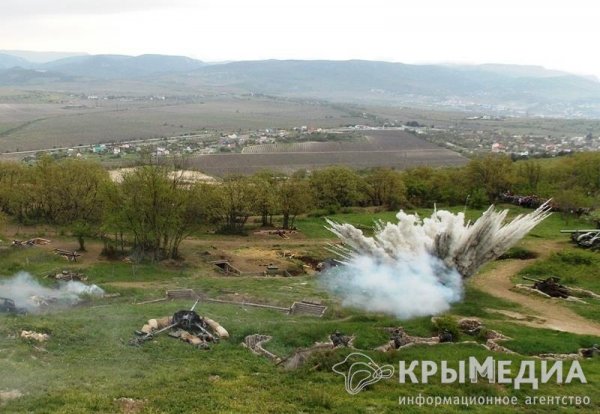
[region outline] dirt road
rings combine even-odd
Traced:
[[[512,317],[515,323],[541,328],[545,328],[578,334],[593,335],[600,336],[600,325],[577,314],[569,308],[559,299],[550,299],[534,296],[511,290],[514,286],[510,279],[521,270],[537,260],[542,260],[554,252],[561,250],[562,246],[559,242],[551,241],[543,241],[527,247],[539,253],[539,258],[530,260],[508,260],[499,262],[496,268],[473,277],[470,281],[471,285],[482,291],[497,297],[519,304],[522,308],[519,312],[525,314],[526,318],[520,318],[518,312],[499,312]]]

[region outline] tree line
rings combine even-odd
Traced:
[[[463,167],[443,168],[417,167],[402,171],[385,168],[357,171],[347,167],[334,166],[312,172],[298,171],[288,176],[263,170],[251,176],[234,175],[225,177],[217,183],[189,183],[180,175],[165,166],[146,165],[125,174],[119,183],[111,180],[108,172],[99,164],[91,161],[70,159],[57,161],[47,157],[32,165],[9,162],[0,163],[0,213],[21,224],[44,223],[68,228],[79,241],[80,249],[85,250],[85,239],[91,236],[103,238],[105,254],[114,255],[129,253],[156,260],[179,257],[179,245],[185,237],[207,227],[226,233],[241,233],[245,231],[249,219],[254,216],[262,226],[280,226],[287,229],[294,227],[297,216],[306,213],[331,214],[353,207],[374,207],[393,210],[404,208],[462,205],[478,208],[497,201],[506,192],[550,198],[565,206],[596,207],[600,204],[600,153],[583,153],[551,160],[532,160],[513,162],[508,156],[490,155],[472,160]]]

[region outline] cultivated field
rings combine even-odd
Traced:
[[[487,120],[482,119],[470,120],[465,118],[477,115],[494,115],[480,111],[468,112],[433,110],[403,107],[401,108],[374,106],[368,109],[370,113],[378,117],[392,122],[399,121],[416,121],[425,126],[434,126],[438,128],[449,128],[459,131],[485,131],[491,133],[500,133],[541,135],[562,136],[584,135],[591,131],[596,137],[600,129],[600,121],[596,119],[574,119],[523,117],[508,117],[502,120],[491,119]]]
[[[385,122],[398,124],[409,121],[416,121],[423,125],[451,129],[455,131],[485,131],[490,134],[500,133],[563,136],[584,135],[591,131],[595,137],[600,129],[600,120],[571,120],[540,118],[508,118],[504,120],[467,120],[468,115],[479,115],[474,113],[436,111],[420,109],[330,104],[312,100],[303,101],[269,97],[240,95],[234,91],[220,92],[210,89],[189,89],[175,82],[153,85],[131,81],[113,81],[109,82],[83,82],[53,85],[41,85],[24,89],[0,88],[0,153],[58,148],[101,143],[176,136],[208,129],[222,132],[271,128],[289,128],[303,126],[318,128],[329,128],[356,124],[381,125]],[[245,150],[249,153],[288,152],[287,147],[272,149],[262,148]],[[86,99],[91,95],[102,97],[96,100]],[[352,163],[353,159],[345,159],[339,162]],[[300,152],[312,150],[301,148]]]
[[[190,160],[190,165],[210,175],[224,175],[230,173],[248,174],[263,169],[271,169],[289,173],[301,169],[313,170],[333,165],[344,165],[360,169],[381,166],[403,169],[422,165],[433,166],[464,165],[467,159],[452,151],[442,148],[403,131],[389,130],[385,131],[368,131],[366,139],[362,142],[312,142],[288,144],[271,144],[248,147],[242,154],[222,154],[197,156]]]
[[[291,128],[303,125],[326,128],[351,124],[364,123],[364,119],[352,116],[349,111],[325,104],[315,103],[302,103],[264,98],[230,97],[207,98],[202,100],[195,98],[194,102],[178,97],[161,101],[120,100],[90,101],[75,98],[51,104],[4,103],[0,94],[0,152],[8,152],[66,147],[80,145],[174,136],[200,131],[204,129],[230,131],[272,128]]]

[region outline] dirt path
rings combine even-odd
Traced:
[[[537,260],[544,259],[554,252],[561,250],[562,244],[552,241],[545,241],[528,247],[540,254],[539,259],[527,260],[510,260],[499,262],[496,268],[472,278],[471,285],[482,291],[492,295],[522,305],[522,312],[526,314],[527,318],[513,318],[513,322],[535,327],[550,329],[584,335],[595,335],[600,336],[600,325],[577,314],[557,299],[548,299],[540,297],[536,297],[523,293],[511,290],[513,286],[511,278],[521,270]]]

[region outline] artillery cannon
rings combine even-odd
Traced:
[[[172,317],[168,319],[171,321],[166,326],[154,331],[145,331],[144,328],[140,331],[135,332],[137,337],[131,340],[129,344],[136,345],[140,345],[145,342],[164,332],[171,330],[180,330],[177,332],[169,334],[172,336],[186,338],[196,345],[206,345],[206,342],[218,342],[220,331],[217,327],[217,335],[214,335],[207,330],[209,323],[214,323],[214,321],[200,317],[194,310],[199,302],[199,298],[189,310],[181,310],[174,313]],[[223,328],[219,326],[226,333]]]
[[[556,277],[551,277],[544,279],[537,279],[524,276],[523,275],[523,279],[534,282],[533,288],[546,294],[552,297],[564,298],[565,299],[571,296],[568,288],[560,284],[560,278]]]
[[[567,233],[571,235],[571,240],[579,246],[579,247],[586,248],[593,250],[600,250],[600,229],[585,229],[581,230],[561,230],[561,233]]]
[[[0,297],[0,313],[19,314],[26,314],[27,312],[26,308],[21,308],[17,307],[14,301],[14,300],[8,298]]]
[[[585,358],[591,358],[595,356],[600,354],[600,346],[597,344],[593,344],[591,348],[581,348],[579,352]]]
[[[343,346],[343,347],[347,347],[349,346],[352,339],[352,337],[344,335],[344,334],[337,330],[332,334],[330,335],[330,339],[333,344],[334,347]]]
[[[173,316],[173,323],[174,327],[177,327],[201,337],[203,340],[213,342],[218,342],[218,338],[212,335],[207,329],[208,325],[205,320],[201,317],[193,310],[195,306],[190,311],[184,310],[176,312]]]

